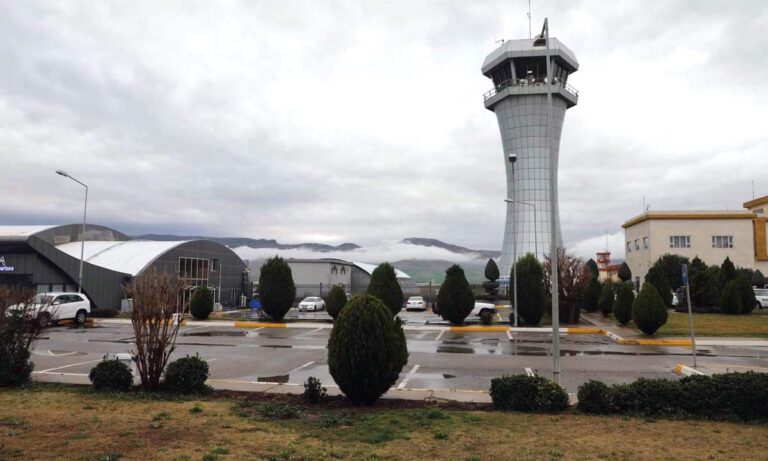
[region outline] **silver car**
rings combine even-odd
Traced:
[[[754,290],[757,302],[757,306],[761,309],[768,308],[768,289],[762,288],[764,289],[756,288]]]

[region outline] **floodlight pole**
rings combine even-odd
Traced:
[[[84,183],[78,180],[62,170],[56,170],[56,173],[60,175],[68,178],[83,186],[85,189],[85,197],[83,217],[81,241],[81,251],[79,268],[78,289],[78,293],[82,293],[83,277],[84,246],[86,235],[86,222],[87,210],[88,190],[88,186]]]
[[[545,18],[542,32],[546,45],[546,65],[547,77],[546,81],[547,97],[547,146],[549,155],[550,177],[549,191],[550,195],[550,237],[551,249],[550,258],[552,313],[552,334],[553,378],[556,383],[560,384],[560,356],[559,333],[559,285],[558,281],[559,275],[557,230],[557,213],[556,209],[557,203],[555,176],[557,165],[553,153],[553,140],[552,78],[548,18]]]
[[[516,191],[514,175],[515,173],[515,164],[514,161],[511,165],[512,171],[513,197],[513,223],[512,227],[513,239],[513,298],[514,320],[514,326],[519,327],[518,314],[518,306],[517,273],[517,269],[516,265],[517,261],[517,244],[516,223],[517,219],[516,196]]]

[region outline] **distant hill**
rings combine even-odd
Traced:
[[[393,264],[396,268],[405,272],[417,283],[426,283],[433,281],[438,284],[442,283],[445,277],[445,272],[454,262],[442,260],[424,260],[411,259],[393,262]],[[470,262],[462,262],[458,264],[464,269],[466,277],[470,284],[477,284],[485,282],[484,271],[487,260],[483,259],[478,259]]]
[[[500,251],[488,250],[475,250],[456,245],[446,243],[436,239],[424,238],[407,238],[401,241],[403,243],[429,247],[435,247],[445,249],[452,252],[462,254],[476,254],[485,258],[496,258],[500,256]]]
[[[344,243],[336,246],[317,243],[281,244],[273,239],[260,239],[232,237],[183,236],[168,234],[144,234],[134,237],[138,239],[161,241],[192,240],[199,239],[205,239],[217,242],[232,248],[244,246],[252,248],[270,248],[286,250],[303,248],[319,252],[342,251],[350,251],[361,247],[353,243]]]

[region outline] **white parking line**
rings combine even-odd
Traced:
[[[508,331],[507,329],[506,334],[507,335],[509,340],[513,340],[514,339],[512,335],[512,333],[509,329]]]
[[[85,364],[99,362],[103,360],[101,359],[95,359],[97,360],[92,360],[73,364],[62,366],[44,370],[39,371],[38,373],[48,373],[53,371],[71,367]]]
[[[417,364],[410,370],[403,380],[397,387],[397,389],[402,389],[406,387],[408,381],[415,373],[420,367],[421,366]]]
[[[297,337],[301,337],[303,336],[312,334],[318,331],[323,330],[323,328],[316,328],[316,329],[294,336]]]
[[[311,361],[306,363],[305,364],[295,368],[287,372],[286,374],[290,375],[291,374],[302,369],[306,368],[315,363],[315,361]]]
[[[439,334],[435,340],[435,341],[439,341],[446,332],[448,330],[442,330]]]

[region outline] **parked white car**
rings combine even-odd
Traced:
[[[488,325],[492,323],[493,317],[497,314],[496,307],[494,304],[486,302],[476,301],[473,309],[470,316],[479,316],[483,324]]]
[[[426,310],[426,303],[422,296],[412,296],[407,299],[406,305],[406,311],[413,310]]]
[[[757,302],[760,309],[768,308],[768,289],[763,289],[755,288],[754,291]]]
[[[318,297],[306,297],[299,303],[298,308],[299,311],[316,311],[325,310],[325,302],[322,298]]]
[[[91,311],[91,302],[83,293],[72,293],[52,292],[50,293],[41,293],[36,295],[28,306],[30,312],[34,312],[37,319],[46,324],[63,320],[73,320],[76,324],[81,325],[85,323],[88,315]]]

